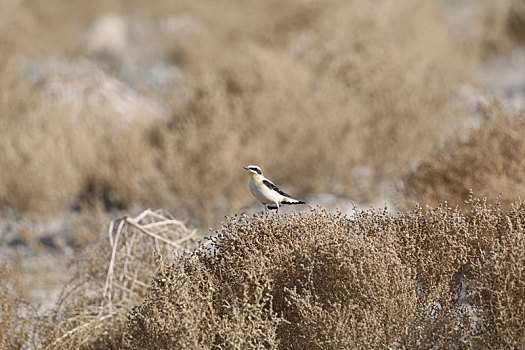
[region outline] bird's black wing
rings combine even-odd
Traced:
[[[274,184],[268,180],[264,178],[263,183],[265,185],[272,190],[273,190],[277,192],[283,196],[287,197],[291,197],[291,196],[282,191]]]

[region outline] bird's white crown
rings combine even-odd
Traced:
[[[251,172],[256,173],[260,175],[262,175],[262,171],[260,167],[255,165],[244,166],[243,168]]]

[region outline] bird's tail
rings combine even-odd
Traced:
[[[306,204],[304,203],[306,202],[297,200],[290,198],[286,198],[285,200],[280,203],[290,205],[302,204]]]

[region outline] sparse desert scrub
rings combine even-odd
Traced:
[[[125,217],[115,220],[109,225],[107,238],[89,246],[75,260],[75,272],[73,277],[64,288],[54,310],[46,314],[38,328],[41,332],[39,347],[46,349],[118,349],[123,347],[127,311],[139,303],[147,292],[149,284],[158,269],[159,259],[172,262],[178,251],[191,251],[196,245],[196,232],[185,227],[183,223],[175,219],[163,210],[152,211],[148,209],[135,217]]]
[[[521,0],[483,1],[477,18],[462,23],[472,32],[460,33],[448,25],[450,10],[442,1],[293,0],[171,1],[111,0],[107,1],[9,0],[0,3],[0,210],[7,208],[25,217],[32,213],[57,217],[68,209],[80,210],[69,245],[79,249],[98,236],[98,223],[116,210],[150,206],[163,207],[202,229],[252,203],[241,166],[255,162],[293,194],[327,192],[361,201],[383,199],[408,170],[407,195],[394,205],[411,209],[414,203],[462,203],[469,188],[492,197],[503,191],[500,205],[472,200],[460,210],[443,207],[417,210],[399,216],[380,212],[360,213],[355,221],[322,211],[280,218],[230,218],[218,232],[219,253],[209,256],[202,250],[173,262],[153,257],[154,244],[127,240],[114,261],[107,241],[94,244],[77,262],[78,275],[66,288],[53,314],[34,325],[31,307],[19,300],[13,274],[0,276],[1,290],[0,347],[19,347],[21,341],[54,348],[147,347],[170,346],[299,348],[442,347],[523,347],[523,278],[522,203],[511,204],[523,190],[522,115],[511,116],[495,108],[467,142],[456,141],[458,87],[472,83],[471,70],[483,57],[512,50],[523,38]],[[51,60],[75,68],[83,60],[137,93],[135,102],[151,99],[168,110],[166,120],[144,119],[135,125],[123,124],[120,113],[83,98],[56,104],[48,81],[66,89],[72,87],[59,79],[35,82],[19,63],[39,64]],[[111,12],[125,24],[121,56],[109,57],[88,52],[85,38],[91,23]],[[125,73],[145,58],[147,69],[152,55],[155,63],[179,72],[175,81],[160,88],[139,89]],[[111,260],[122,269],[110,298],[105,285]],[[130,246],[138,249],[140,257],[126,264]],[[135,267],[139,278],[129,277],[127,267]],[[41,333],[33,338],[26,325]],[[432,154],[442,144],[441,157]],[[144,69],[145,73],[155,75],[159,71]]]
[[[129,208],[134,205],[164,207],[200,226],[219,222],[222,217],[252,203],[238,188],[246,181],[239,166],[258,162],[277,182],[288,184],[294,193],[330,192],[364,202],[388,196],[390,188],[419,161],[427,159],[435,146],[450,142],[459,114],[452,102],[458,85],[471,82],[471,69],[479,51],[508,39],[507,19],[513,23],[521,19],[519,2],[496,5],[487,2],[480,6],[480,16],[473,19],[477,29],[466,45],[463,35],[447,29],[446,20],[450,10],[438,1],[399,1],[394,4],[387,1],[294,1],[285,2],[232,1],[229,6],[191,1],[174,2],[162,1],[147,9],[139,2],[127,2],[125,11],[120,1],[98,2],[94,5],[76,4],[78,12],[53,0],[49,8],[39,1],[29,4],[13,2],[12,12],[28,16],[9,22],[10,34],[0,41],[2,49],[0,127],[5,135],[0,141],[0,204],[25,212],[51,213],[81,203],[110,208]],[[68,106],[57,106],[42,100],[41,87],[32,85],[17,66],[17,51],[30,57],[49,54],[53,47],[66,60],[87,59],[104,66],[80,46],[90,22],[102,13],[120,10],[127,24],[139,13],[163,28],[182,26],[184,30],[166,29],[156,36],[163,63],[181,68],[181,80],[173,87],[148,93],[172,108],[169,119],[126,128],[109,108],[103,120],[90,114],[88,105],[76,119]],[[36,43],[30,32],[38,32],[48,39]],[[118,74],[123,68],[117,62],[107,74]],[[222,179],[214,186],[201,186],[217,178]],[[299,172],[301,181],[294,181]]]
[[[104,119],[96,118],[87,107],[79,117],[72,118],[70,108],[42,102],[37,87],[25,82],[12,66],[1,71],[3,99],[0,123],[7,136],[0,146],[2,169],[18,169],[0,173],[0,203],[24,211],[48,212],[68,208],[79,203],[102,202],[109,208],[128,208],[134,204],[166,207],[178,217],[190,217],[198,225],[216,224],[222,216],[252,203],[238,188],[246,181],[240,167],[249,163],[258,163],[279,182],[290,184],[289,190],[299,195],[311,192],[331,192],[365,202],[385,195],[385,190],[417,159],[428,153],[435,143],[447,138],[455,115],[450,100],[457,83],[469,81],[471,62],[458,48],[441,20],[447,15],[444,6],[434,1],[390,3],[384,0],[371,5],[368,1],[288,2],[282,6],[276,2],[234,1],[227,9],[213,4],[202,6],[195,2],[158,5],[166,11],[146,11],[155,20],[169,20],[161,14],[183,12],[188,26],[198,28],[188,37],[182,32],[167,32],[157,37],[165,48],[165,63],[180,66],[183,74],[178,85],[154,95],[172,108],[170,119],[126,128],[109,108]],[[84,52],[71,48],[63,53],[71,61]],[[51,14],[36,7],[33,11],[48,19]],[[91,18],[95,9],[86,9],[86,16]],[[299,172],[301,181],[292,181]],[[213,181],[216,186],[202,186]],[[81,33],[81,27],[70,31]]]
[[[403,196],[410,207],[415,201],[424,204],[435,205],[441,201],[446,200],[453,205],[462,204],[470,189],[479,194],[493,198],[501,194],[502,203],[507,206],[525,194],[525,140],[523,136],[525,132],[525,113],[504,108],[501,104],[496,102],[480,108],[483,116],[479,129],[472,131],[467,140],[448,143],[439,149],[420,164],[417,169],[406,176],[404,184]]]
[[[455,42],[448,39],[439,21],[444,9],[434,2],[424,2],[415,7],[402,1],[391,7],[386,1],[373,6],[361,1],[351,3],[334,1],[324,4],[320,12],[294,11],[295,16],[308,14],[307,18],[291,27],[275,25],[279,17],[277,7],[266,6],[258,23],[265,23],[264,38],[272,38],[270,42],[258,36],[242,36],[224,52],[194,60],[188,69],[192,74],[183,85],[183,100],[176,99],[174,118],[168,127],[174,131],[161,138],[169,147],[162,147],[167,159],[183,157],[184,168],[177,162],[166,164],[177,166],[169,172],[179,174],[172,179],[180,179],[187,170],[205,179],[218,173],[226,179],[214,197],[231,204],[242,203],[233,188],[242,178],[223,166],[227,164],[257,163],[280,177],[275,180],[292,183],[296,173],[301,173],[301,184],[295,181],[296,191],[303,192],[326,191],[346,195],[358,200],[369,200],[378,196],[383,188],[380,184],[392,181],[416,159],[427,153],[435,143],[447,137],[454,115],[454,109],[449,102],[456,82],[468,80],[470,62],[456,51]],[[184,183],[177,183],[178,192],[188,191],[194,199],[200,184],[191,184],[184,190]],[[249,12],[250,6],[237,4],[239,13]],[[198,205],[209,206],[209,198],[203,198]],[[220,34],[209,33],[208,43]],[[425,31],[417,31],[424,21]],[[429,56],[420,57],[421,49]],[[186,158],[187,152],[196,156]]]
[[[525,326],[525,254],[523,232],[525,205],[519,201],[507,210],[497,201],[481,200],[470,196],[466,208],[450,208],[445,204],[434,208],[418,206],[409,212],[396,214],[373,210],[358,213],[352,218],[318,209],[305,213],[290,212],[285,216],[270,215],[259,217],[236,216],[225,220],[210,245],[196,247],[191,231],[163,211],[146,211],[135,218],[118,219],[109,227],[110,237],[89,248],[78,260],[76,277],[66,287],[55,310],[41,319],[25,318],[29,311],[17,314],[13,294],[2,288],[2,323],[8,337],[33,348],[62,349],[129,348],[133,349],[184,348],[255,348],[288,349],[423,348],[494,349],[523,347]],[[28,323],[37,338],[28,337]]]
[[[0,128],[4,134],[0,141],[0,202],[0,206],[12,208],[21,212],[50,214],[68,209],[74,205],[83,205],[87,209],[102,202],[106,209],[127,207],[133,203],[152,195],[160,187],[148,186],[157,176],[143,130],[135,129],[119,120],[108,118],[94,118],[84,110],[75,114],[71,109],[58,107],[50,101],[43,100],[38,87],[20,79],[19,65],[13,55],[2,60],[0,71],[1,100],[0,109]],[[142,192],[140,188],[148,192],[147,196]]]
[[[449,348],[471,349],[482,348],[519,348],[524,345],[525,309],[523,304],[525,255],[522,223],[525,216],[525,205],[516,202],[511,210],[504,212],[499,202],[488,202],[470,197],[468,209],[452,208],[445,205],[424,209],[418,206],[411,212],[396,215],[373,211],[362,212],[352,219],[318,210],[305,214],[291,213],[285,217],[230,217],[217,232],[215,256],[203,248],[161,268],[143,302],[128,314],[127,343],[131,348],[175,348],[185,346],[203,348],[275,348],[286,349],[367,348]]]
[[[22,349],[25,348],[36,349],[39,342],[39,336],[40,324],[38,321],[38,314],[31,304],[25,300],[20,294],[20,288],[17,276],[15,276],[7,263],[0,260],[0,348],[8,350]]]

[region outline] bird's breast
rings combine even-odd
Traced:
[[[258,181],[253,179],[251,179],[249,183],[249,189],[253,196],[261,202],[265,204],[273,204],[281,201],[281,196],[276,192],[269,189],[262,181]]]

